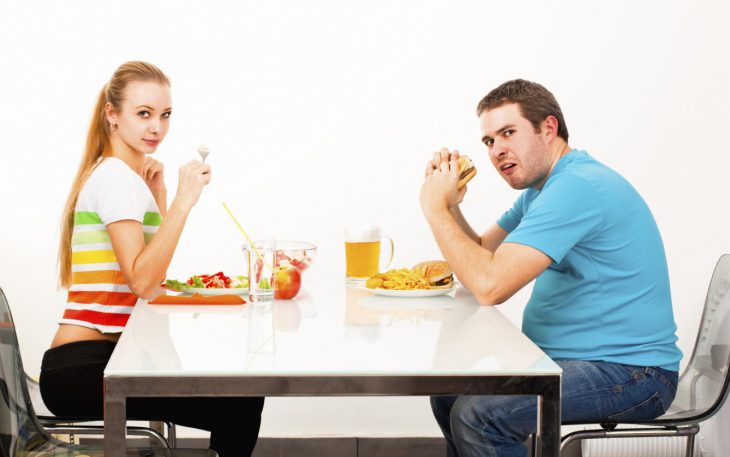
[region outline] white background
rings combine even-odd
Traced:
[[[377,223],[396,240],[396,267],[439,256],[418,204],[418,193],[425,162],[438,147],[449,146],[471,155],[479,171],[462,207],[475,228],[484,229],[518,197],[493,171],[480,140],[475,108],[480,98],[503,81],[518,77],[539,81],[553,92],[563,108],[572,144],[626,175],[648,202],[662,232],[669,263],[679,343],[686,355],[691,350],[708,281],[717,256],[728,250],[730,219],[727,214],[728,130],[730,98],[730,40],[725,23],[730,9],[725,2],[635,1],[585,2],[514,1],[446,2],[429,1],[185,2],[1,1],[0,8],[0,139],[2,159],[0,186],[0,281],[14,312],[27,371],[36,375],[61,313],[65,295],[55,287],[59,217],[81,155],[88,121],[98,92],[120,62],[145,59],[159,66],[171,78],[174,110],[171,131],[155,156],[164,162],[170,198],[175,194],[177,166],[195,157],[199,143],[209,144],[214,178],[190,217],[168,275],[175,277],[220,270],[242,274],[241,237],[220,205],[226,201],[255,238],[304,239],[319,245],[319,257],[307,275],[327,274],[343,265],[343,228],[350,223]],[[266,404],[263,435],[438,434],[425,399],[275,399]],[[519,324],[528,289],[502,306],[502,311]]]

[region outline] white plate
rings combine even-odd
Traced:
[[[393,290],[378,288],[373,289],[369,288],[365,288],[365,290],[372,292],[378,295],[393,297],[412,298],[430,297],[447,294],[455,290],[455,286],[447,289],[426,289],[404,290]]]
[[[181,294],[188,295],[199,294],[205,296],[214,296],[230,294],[240,295],[244,295],[248,294],[248,288],[189,288],[181,290]]]
[[[455,298],[450,295],[445,295],[417,298],[383,297],[373,294],[369,294],[358,301],[359,305],[364,308],[383,310],[409,310],[422,311],[429,310],[457,308],[464,305]]]

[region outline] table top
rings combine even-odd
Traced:
[[[105,377],[212,376],[312,376],[485,375],[558,375],[562,370],[504,316],[497,307],[480,306],[469,291],[460,286],[447,295],[419,298],[383,297],[358,286],[346,285],[343,281],[305,273],[303,289],[295,299],[274,301],[267,304],[250,303],[241,306],[137,305],[105,371]]]

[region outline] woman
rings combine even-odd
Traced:
[[[177,193],[168,209],[162,164],[151,157],[168,131],[171,112],[170,84],[168,79],[156,66],[143,62],[127,62],[119,67],[99,95],[89,130],[84,155],[65,207],[59,252],[60,285],[68,290],[68,302],[53,342],[43,358],[40,381],[41,393],[46,406],[56,415],[101,418],[103,414],[103,371],[135,304],[158,295],[188,215],[211,178],[210,166],[199,161],[191,161],[180,168]],[[211,431],[210,447],[224,457],[251,455],[258,435],[263,398],[135,398],[127,400],[127,415],[132,419],[161,420]]]

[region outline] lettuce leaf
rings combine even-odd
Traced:
[[[172,279],[167,279],[165,283],[166,287],[173,290],[180,291],[190,288],[191,286],[184,282],[182,282]]]
[[[206,286],[203,281],[199,276],[195,275],[188,280],[188,282],[192,280],[193,283],[188,285],[188,288],[206,288]]]

